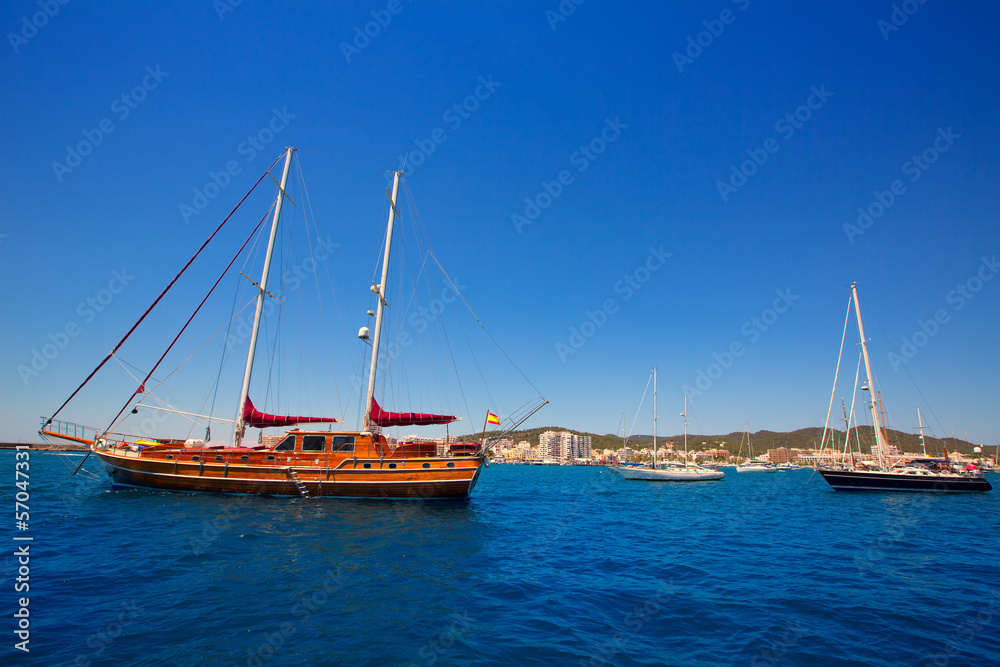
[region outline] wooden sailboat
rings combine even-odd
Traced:
[[[868,349],[861,316],[856,284],[851,284],[851,299],[855,311],[867,383],[861,388],[870,392],[869,406],[874,430],[875,443],[872,448],[873,461],[856,464],[852,456],[850,464],[840,467],[820,467],[818,471],[834,490],[846,491],[975,492],[983,492],[992,490],[990,483],[984,478],[980,469],[974,470],[956,471],[951,469],[937,470],[907,461],[905,457],[893,456],[886,439],[881,413],[882,394],[876,392],[870,365]],[[921,436],[923,441],[923,425],[919,413]],[[822,438],[825,443],[827,427]],[[851,317],[849,304],[847,318]],[[848,324],[845,320],[845,337]]]
[[[426,442],[391,445],[381,429],[396,426],[447,424],[458,419],[451,415],[393,412],[382,409],[374,395],[386,297],[386,287],[401,172],[394,172],[380,283],[371,287],[378,299],[373,336],[365,326],[358,334],[363,341],[371,338],[372,351],[362,428],[356,431],[332,430],[340,419],[266,414],[255,408],[249,396],[253,364],[261,318],[274,244],[294,148],[288,148],[274,209],[267,252],[257,294],[255,316],[241,389],[233,442],[220,448],[178,439],[154,439],[90,428],[55,419],[61,408],[42,424],[40,435],[85,444],[100,459],[115,488],[140,488],[188,492],[208,492],[286,496],[361,497],[416,499],[463,498],[471,493],[487,460],[488,443],[485,424],[482,441],[472,443]],[[260,429],[312,424],[287,431],[277,444],[270,446],[246,446],[246,428]],[[535,399],[507,420],[511,431],[548,401]],[[462,455],[438,455],[439,446]],[[496,418],[488,411],[487,422],[496,423]],[[143,390],[141,385],[130,401]]]

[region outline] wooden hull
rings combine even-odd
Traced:
[[[196,462],[145,458],[138,453],[116,448],[95,451],[111,478],[113,488],[140,488],[166,491],[311,497],[424,499],[466,498],[471,492],[482,469],[482,461],[479,457],[364,459],[344,459],[334,466],[318,465],[273,465],[246,465],[200,461]]]

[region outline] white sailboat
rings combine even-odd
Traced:
[[[620,466],[615,469],[624,479],[646,481],[704,481],[721,480],[725,476],[724,472],[709,469],[698,465],[689,463],[687,456],[687,424],[686,420],[687,404],[685,395],[685,411],[681,414],[685,419],[685,433],[684,437],[685,451],[685,460],[683,464],[676,462],[667,462],[657,465],[657,438],[656,423],[657,419],[656,402],[656,366],[653,370],[654,387],[653,428],[654,447],[652,467]]]
[[[736,466],[737,472],[744,473],[760,472],[761,473],[773,473],[778,471],[777,467],[770,463],[755,460],[753,456],[752,445],[750,438],[748,422],[746,425],[743,439],[741,439],[740,454],[742,454],[743,441],[746,441],[748,449],[748,461],[741,465]]]

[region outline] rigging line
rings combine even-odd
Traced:
[[[316,263],[313,253],[312,242],[307,222],[306,227],[306,234],[314,269],[313,275],[319,306],[321,322],[323,326],[324,336],[330,364],[331,373],[333,377],[333,384],[340,412],[344,414],[343,404],[339,390],[330,339],[331,337],[327,328],[324,309],[321,294]],[[301,184],[305,206],[308,210],[314,225],[318,244],[320,243],[318,226],[316,226],[316,220],[308,193],[308,190],[299,160],[295,159],[295,163],[299,176],[298,180]],[[305,209],[302,214],[305,218]]]
[[[907,368],[906,364],[902,363],[900,365],[904,371],[923,401],[925,406],[941,429],[942,434],[946,432],[942,424],[928,401]],[[890,350],[899,358],[901,358],[893,346],[891,341],[886,333],[882,328],[877,318],[869,311],[869,315],[875,322],[880,331],[886,339]]]
[[[233,304],[225,338],[227,344],[220,355],[219,368],[214,388],[209,390],[213,393],[211,408],[208,414],[214,414],[214,408],[217,401],[218,392],[221,382],[221,374],[226,363],[231,357],[226,355],[230,352],[228,342],[231,338],[232,325],[235,320],[237,314],[236,307],[240,293],[242,283],[237,282],[235,286]],[[247,255],[242,267],[244,274],[257,248],[258,239]],[[272,199],[266,211],[265,215],[270,214],[277,202]],[[256,293],[250,301],[252,302],[256,300]],[[242,312],[248,306],[244,306],[239,312]],[[210,418],[208,426],[210,428],[211,422]]]
[[[858,450],[860,455],[860,434],[857,429],[856,416],[855,412],[859,378],[860,378],[860,371],[863,357],[863,353],[859,350],[858,357],[858,361],[856,371],[856,376],[852,396],[852,409],[848,420],[846,426],[847,431],[845,435],[844,452],[845,457],[849,450],[850,439],[851,423],[855,422],[855,439],[858,443]]]
[[[847,327],[849,322],[853,296],[848,298],[848,305],[840,349],[838,356],[838,362],[834,380],[833,388],[831,392],[831,397],[820,445],[820,451],[823,450],[825,443],[834,401],[835,395],[846,336]]]
[[[238,312],[235,307],[235,297],[230,320],[217,330],[172,371],[160,380],[153,379],[156,383],[154,391],[164,384],[174,374],[188,362],[210,342],[216,338],[226,328],[228,340],[228,331],[236,317],[250,306],[257,299],[254,295]],[[207,393],[213,393],[213,399],[208,414],[214,415],[215,400],[220,382],[223,360],[220,359],[219,372],[213,389],[208,390],[204,399],[199,401],[189,396],[194,403],[204,407],[207,401]],[[126,364],[140,371],[138,367],[118,358],[119,363]],[[213,418],[209,417],[209,426]]]
[[[647,385],[646,385],[635,416],[631,425],[629,429],[629,433],[626,437],[626,439],[631,436],[634,430],[636,422],[640,413],[651,382],[652,382],[653,373],[652,370],[649,377],[647,380]],[[624,423],[623,426],[624,429]]]
[[[189,361],[202,349],[225,329],[228,324],[220,328],[207,339],[171,372],[159,380],[153,378],[157,388],[165,383],[174,374]],[[116,356],[116,361],[123,365],[129,366],[139,372],[145,372],[141,368]],[[234,307],[235,313],[230,321],[249,307],[257,298],[253,297],[237,312]],[[199,405],[204,406],[206,401],[194,401]],[[138,382],[138,378],[133,376],[133,378]]]
[[[121,415],[127,408],[132,399],[138,394],[140,389],[144,389],[144,384],[152,375],[208,299],[222,280],[223,278],[255,235],[267,217],[267,213],[265,213],[239,250],[227,266],[185,323],[167,348],[153,367],[149,372],[142,384],[136,389],[112,421],[107,430],[109,430]]]
[[[451,286],[484,331],[490,339],[507,359],[518,372],[541,397],[542,393],[519,367],[500,345],[485,326],[468,303],[464,296],[452,280],[434,254],[432,250],[428,249],[430,255],[438,266]]]
[[[452,368],[462,401],[465,406],[466,414],[471,415],[472,413],[469,407],[466,395],[458,372],[458,368],[454,353],[452,349],[449,336],[442,316],[438,329],[439,333],[444,340],[450,357],[452,362]],[[489,399],[492,405],[494,400],[490,392],[481,368],[474,354],[471,355]],[[468,344],[468,337],[464,330],[460,319],[456,318],[460,328]],[[433,298],[433,288],[431,288],[431,278],[428,274],[428,287],[431,291],[432,300]],[[443,383],[439,380],[439,390],[443,393]]]
[[[216,235],[268,173],[270,169],[280,160],[280,155],[244,196],[237,205],[222,222],[185,265],[124,336],[81,384],[52,415],[46,422],[43,428],[49,424],[59,413],[93,377],[117,351],[131,335],[139,325],[173,286],[181,276]]]
[[[161,386],[165,386],[165,380],[159,382],[154,389],[146,392],[147,396],[154,398],[163,404],[171,408],[172,410],[177,411],[177,409],[172,406],[159,396],[156,392]],[[125,366],[131,367],[140,372],[142,370],[116,356],[115,359],[131,377],[138,382],[138,377],[129,372]],[[176,388],[167,386],[167,388],[177,392],[184,398],[186,398],[197,404],[194,398],[177,390]],[[155,407],[147,405],[141,402],[135,406],[143,405],[147,409],[155,409]]]

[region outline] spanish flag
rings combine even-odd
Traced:
[[[487,424],[494,424],[499,425],[500,421],[497,415],[493,414],[492,412],[488,412],[487,419]]]

